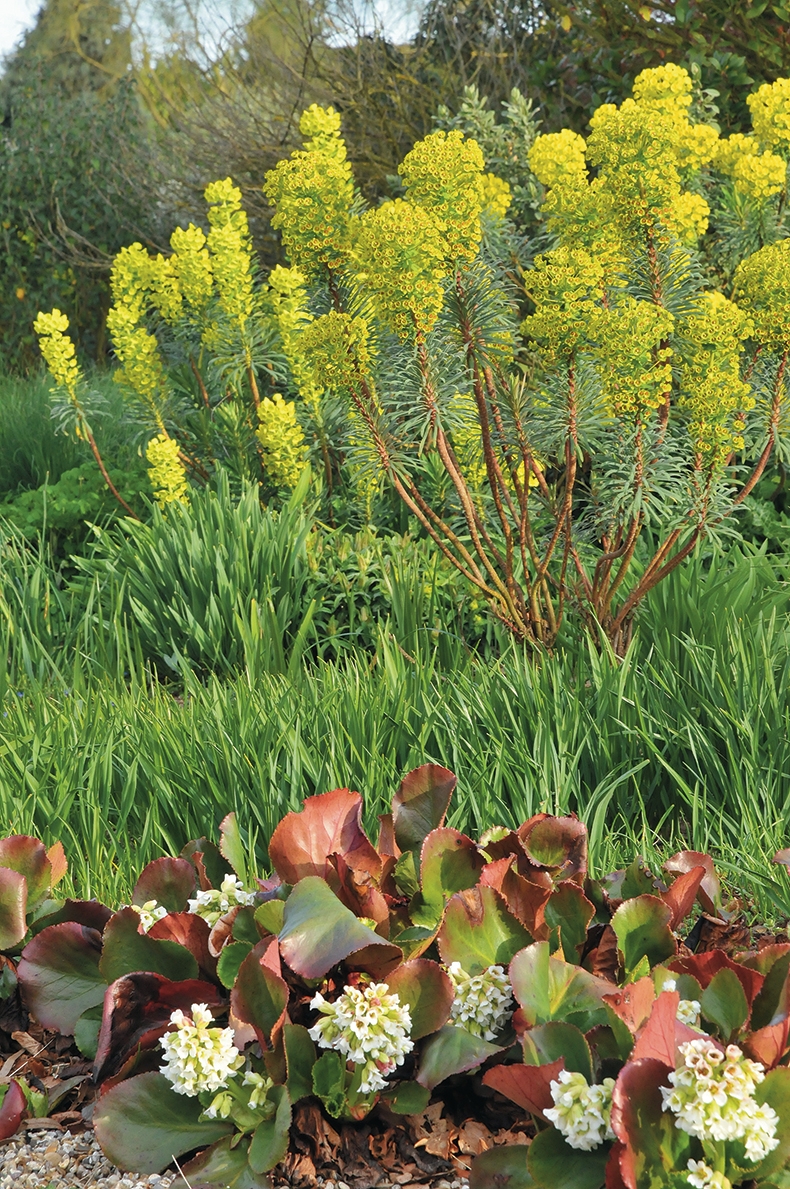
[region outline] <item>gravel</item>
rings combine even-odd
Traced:
[[[135,1174],[121,1172],[106,1159],[92,1133],[73,1135],[69,1132],[42,1129],[19,1133],[0,1146],[0,1189],[110,1189],[168,1189],[185,1185],[181,1177],[170,1173],[140,1177]]]

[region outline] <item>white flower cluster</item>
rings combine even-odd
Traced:
[[[747,1058],[736,1045],[728,1045],[725,1054],[706,1036],[682,1044],[679,1050],[684,1063],[669,1076],[670,1087],[662,1087],[663,1109],[673,1111],[678,1128],[700,1139],[717,1141],[744,1140],[747,1158],[753,1162],[761,1160],[779,1144],[776,1134],[778,1115],[768,1104],[759,1105],[753,1097],[755,1088],[764,1079],[764,1066]]]
[[[230,873],[223,878],[220,888],[197,892],[195,898],[189,899],[188,904],[189,911],[202,917],[213,927],[217,921],[234,907],[251,905],[255,898],[255,892],[246,892],[240,880]]]
[[[155,899],[145,902],[142,906],[134,905],[129,906],[140,916],[140,922],[143,932],[147,933],[154,924],[159,920],[168,915],[168,911],[163,905],[159,905]]]
[[[701,1020],[701,1003],[696,1000],[680,999],[675,1017],[679,1022],[693,1028],[699,1028]],[[660,990],[672,992],[677,989],[676,979],[667,979],[663,984]]]
[[[408,1005],[401,1004],[398,994],[390,993],[386,984],[371,983],[358,987],[349,987],[331,1004],[320,993],[315,995],[310,1006],[322,1012],[322,1017],[309,1031],[309,1035],[320,1047],[336,1050],[357,1066],[364,1066],[364,1073],[360,1088],[360,1094],[372,1093],[385,1087],[385,1077],[403,1062],[404,1058],[414,1047],[410,1037],[411,1017]]]
[[[212,1015],[206,1004],[192,1004],[191,1020],[179,1008],[171,1014],[170,1021],[176,1028],[160,1039],[167,1058],[159,1070],[171,1083],[176,1093],[193,1097],[204,1091],[216,1092],[223,1089],[244,1063],[244,1058],[235,1047],[233,1029],[227,1028],[211,1027]]]
[[[686,1179],[693,1189],[731,1189],[731,1183],[723,1173],[715,1171],[703,1161],[697,1161],[690,1159],[687,1165],[689,1173]]]
[[[589,1085],[583,1074],[564,1070],[559,1073],[559,1080],[550,1082],[550,1091],[556,1107],[543,1111],[544,1115],[561,1133],[570,1147],[586,1151],[592,1150],[604,1142],[615,1138],[610,1125],[614,1079],[608,1078],[601,1084]]]
[[[451,1010],[451,1021],[472,1034],[489,1041],[494,1040],[511,1016],[513,999],[509,978],[502,966],[496,965],[489,966],[480,974],[471,977],[462,968],[460,962],[453,962],[446,970],[454,985],[455,995]]]

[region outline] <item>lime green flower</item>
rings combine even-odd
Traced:
[[[241,205],[241,192],[229,178],[208,185],[204,195],[209,207],[208,215],[210,226],[207,244],[211,257],[211,265],[218,292],[220,305],[227,318],[237,324],[243,334],[254,307],[252,252],[247,216]]]
[[[34,329],[39,338],[39,347],[54,381],[58,385],[64,387],[73,401],[76,397],[77,387],[81,374],[73,342],[66,332],[69,326],[69,318],[56,308],[48,314],[40,312],[34,322]]]
[[[732,173],[736,189],[754,199],[759,203],[782,191],[786,186],[787,170],[786,162],[779,156],[769,151],[759,155],[753,154],[743,154],[735,163]]]
[[[170,243],[173,249],[172,266],[184,298],[193,311],[200,316],[205,312],[213,292],[213,272],[211,260],[206,244],[206,238],[202,230],[190,223],[186,229],[176,228],[171,237]]]
[[[449,132],[441,130],[432,133],[416,144],[403,160],[398,172],[406,188],[408,201],[424,210],[446,239],[448,260],[452,262],[471,260],[477,253],[481,239],[480,216],[484,201],[484,192],[481,180],[484,169],[484,159],[479,145],[472,139],[465,140],[461,131],[456,129]]]
[[[274,393],[271,399],[263,397],[258,410],[259,424],[256,434],[261,447],[266,473],[275,486],[291,488],[296,486],[305,464],[305,440],[303,431],[296,417],[296,410],[293,402],[286,402],[280,393]]]
[[[662,405],[670,389],[672,378],[671,360],[673,352],[668,343],[675,321],[671,313],[654,303],[625,297],[608,308],[597,310],[591,322],[591,335],[598,341],[594,353],[598,364],[603,398],[610,409],[617,417],[633,421],[640,420]]]
[[[528,153],[529,166],[540,182],[549,187],[553,187],[565,181],[586,180],[587,172],[585,157],[586,145],[583,137],[566,128],[559,132],[541,135],[536,138]]]
[[[680,330],[685,343],[680,378],[679,406],[690,411],[689,431],[696,450],[714,463],[724,462],[733,450],[743,449],[743,414],[755,406],[751,388],[740,379],[740,359],[744,342],[754,330],[748,315],[719,292],[709,292],[699,298],[697,310],[683,324]]]
[[[482,209],[490,216],[500,220],[505,218],[512,202],[512,191],[510,185],[503,179],[492,173],[488,172],[483,174],[481,179],[482,193]]]
[[[161,508],[174,501],[188,502],[188,485],[185,471],[180,459],[178,443],[173,439],[161,434],[149,440],[146,451],[149,479],[156,499]]]
[[[633,96],[636,101],[669,112],[679,112],[685,115],[692,102],[692,80],[687,70],[671,63],[657,67],[645,69],[636,76],[633,86]]]
[[[781,78],[772,83],[765,83],[746,99],[751,115],[755,135],[762,147],[769,149],[776,147],[787,148],[790,138],[790,79]]]
[[[737,268],[734,279],[734,298],[750,316],[754,326],[753,333],[758,342],[775,349],[786,350],[790,348],[790,238],[767,245],[745,259]]]
[[[372,359],[367,322],[361,317],[333,311],[314,320],[302,334],[302,347],[305,357],[311,361],[315,382],[324,388],[334,391],[347,392],[358,385],[360,379],[369,377]]]

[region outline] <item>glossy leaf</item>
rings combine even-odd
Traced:
[[[97,1052],[99,1035],[103,1013],[103,1008],[100,1004],[86,1010],[76,1022],[74,1032],[74,1040],[82,1056],[89,1060],[94,1060]]]
[[[316,1047],[309,1035],[308,1029],[302,1025],[292,1023],[286,1018],[283,1025],[283,1034],[286,1058],[287,1082],[291,1102],[295,1103],[311,1094],[313,1088],[312,1071],[317,1055]]]
[[[24,938],[27,932],[27,884],[24,875],[8,867],[0,867],[0,950],[10,950],[17,946]]]
[[[107,983],[111,983],[125,974],[140,971],[155,972],[175,981],[197,978],[199,972],[198,963],[188,950],[176,942],[156,939],[139,931],[140,917],[130,906],[116,913],[107,924],[104,931],[100,970]]]
[[[232,989],[236,980],[240,966],[253,947],[249,942],[232,942],[223,948],[217,964],[217,973],[220,980],[227,989]]]
[[[429,927],[438,925],[447,902],[454,893],[474,887],[478,883],[485,860],[472,839],[454,829],[444,827],[432,831],[426,838],[422,848],[420,860],[420,892],[410,910],[410,916],[415,925]]]
[[[513,868],[517,856],[509,855],[489,863],[481,873],[480,882],[481,886],[492,887],[501,894],[510,912],[528,931],[533,940],[545,940],[547,933],[544,914],[545,907],[552,892],[551,883],[547,881],[548,886],[532,882],[521,875]]]
[[[195,867],[198,878],[198,884],[202,891],[212,887],[219,888],[224,877],[228,872],[228,863],[216,845],[204,838],[190,841],[181,851],[179,857],[189,860]]]
[[[140,906],[152,900],[165,907],[170,914],[187,910],[187,900],[194,895],[196,886],[196,872],[193,864],[184,858],[163,857],[152,861],[144,869],[136,883],[132,895],[132,904]]]
[[[537,866],[547,869],[555,881],[569,879],[582,883],[587,871],[587,827],[574,816],[555,816],[539,813],[517,831],[528,856]]]
[[[530,1189],[534,1182],[528,1168],[527,1158],[530,1148],[526,1145],[504,1145],[487,1150],[474,1158],[470,1169],[468,1185],[470,1189]]]
[[[552,1081],[556,1080],[564,1065],[564,1058],[560,1057],[550,1064],[536,1065],[517,1064],[495,1065],[484,1073],[482,1083],[496,1090],[531,1114],[543,1117],[543,1112],[554,1105],[550,1087]]]
[[[188,951],[198,964],[199,977],[211,980],[217,978],[217,958],[211,953],[210,942],[211,929],[207,922],[196,914],[188,912],[173,912],[155,922],[149,930],[147,936],[150,940],[174,942]]]
[[[322,978],[336,963],[350,958],[355,968],[383,977],[399,963],[403,954],[397,947],[386,942],[340,902],[325,881],[315,876],[306,876],[296,885],[285,904],[283,928],[280,934],[280,947],[283,959],[294,972],[308,979]]]
[[[543,910],[545,922],[549,929],[559,928],[561,947],[566,960],[574,963],[578,962],[587,938],[587,929],[595,913],[594,905],[589,901],[577,884],[570,881],[563,881],[557,887],[546,902]]]
[[[729,916],[722,910],[721,885],[712,858],[706,853],[686,850],[677,853],[664,863],[664,870],[671,873],[680,874],[688,873],[696,867],[703,867],[705,874],[698,891],[697,897],[701,906],[705,912],[726,920]]]
[[[571,1072],[582,1073],[588,1082],[592,1083],[592,1058],[589,1045],[583,1033],[575,1025],[562,1021],[551,1021],[530,1029],[523,1037],[524,1064],[533,1066],[550,1065],[560,1059],[564,1060],[565,1068]]]
[[[447,769],[435,764],[426,764],[415,769],[405,776],[392,801],[392,812],[395,841],[402,852],[418,850],[430,832],[442,826],[458,779]]]
[[[252,1026],[263,1049],[271,1047],[273,1033],[284,1021],[288,1000],[288,988],[285,980],[267,966],[262,959],[267,942],[262,941],[246,956],[240,965],[235,985],[231,994],[231,1010],[238,1019]]]
[[[274,1103],[276,1107],[274,1117],[259,1124],[254,1133],[248,1150],[248,1159],[251,1169],[257,1174],[268,1172],[286,1156],[289,1144],[289,1132],[292,1116],[291,1104],[287,1088],[281,1084],[273,1087],[268,1096],[269,1101]]]
[[[687,872],[678,876],[668,889],[660,896],[670,907],[672,914],[670,926],[673,930],[677,929],[690,913],[698,894],[701,885],[706,874],[705,867],[699,866],[692,868]]]
[[[68,870],[68,864],[63,845],[58,839],[46,852],[51,868],[51,874],[50,889],[56,886],[66,874]]]
[[[615,1084],[611,1120],[612,1129],[626,1149],[619,1166],[633,1178],[634,1185],[661,1183],[665,1172],[673,1168],[685,1168],[689,1154],[690,1138],[687,1133],[675,1127],[671,1113],[663,1111],[660,1087],[666,1084],[671,1067],[658,1060],[647,1058],[628,1062],[619,1075]]]
[[[198,1099],[176,1094],[165,1077],[156,1071],[137,1075],[110,1088],[97,1101],[93,1118],[96,1137],[108,1159],[122,1169],[142,1174],[161,1173],[176,1158],[192,1150],[211,1143],[234,1130],[232,1123],[224,1120],[200,1121],[202,1107]]]
[[[700,1001],[701,1011],[704,1018],[715,1025],[718,1035],[725,1044],[729,1043],[746,1023],[749,1015],[749,1006],[741,982],[732,970],[723,968],[715,974],[703,992]]]
[[[247,855],[240,834],[237,817],[234,811],[225,816],[220,824],[220,844],[219,849],[221,854],[238,878],[247,884]]]
[[[663,991],[655,1000],[648,1021],[639,1032],[631,1055],[633,1060],[650,1059],[659,1061],[671,1068],[675,1068],[678,1045],[699,1036],[699,1032],[691,1029],[677,1020],[677,1010],[680,997],[678,992]]]
[[[417,1115],[426,1109],[430,1101],[431,1091],[427,1088],[414,1081],[398,1082],[391,1093],[386,1095],[386,1101],[389,1108],[397,1114],[410,1115]]]
[[[766,1103],[774,1109],[779,1117],[776,1134],[780,1142],[777,1148],[766,1156],[757,1166],[750,1165],[749,1177],[753,1177],[758,1182],[776,1175],[790,1163],[790,1068],[781,1067],[768,1072],[763,1081],[755,1090],[755,1097],[759,1104]]]
[[[438,947],[443,962],[447,965],[457,961],[468,974],[477,974],[494,964],[506,966],[517,952],[530,942],[531,936],[524,927],[508,910],[501,896],[491,887],[478,887],[456,894],[448,903],[444,920],[437,936]]]
[[[107,983],[99,968],[101,952],[101,935],[96,931],[71,921],[47,927],[27,944],[18,965],[18,977],[26,1005],[42,1027],[72,1036],[77,1021],[84,1011],[103,1002]]]
[[[672,909],[656,896],[643,895],[623,903],[612,916],[611,925],[617,938],[620,957],[626,973],[630,974],[637,970],[641,961],[646,958],[649,968],[677,955],[677,944],[670,928]]]
[[[567,1144],[559,1131],[551,1127],[535,1136],[529,1148],[528,1161],[529,1171],[536,1183],[546,1189],[601,1189],[605,1181],[605,1170],[610,1148],[607,1144],[588,1152],[574,1149]]]
[[[732,971],[740,981],[748,1003],[753,1003],[764,984],[765,980],[758,970],[751,968],[740,962],[736,963],[722,950],[714,950],[677,958],[670,963],[670,969],[673,973],[690,974],[704,990],[718,971],[726,968]]]
[[[11,1079],[0,1104],[0,1141],[6,1140],[15,1134],[19,1128],[27,1106],[25,1095],[17,1079]]]
[[[430,1090],[450,1076],[476,1068],[490,1057],[502,1051],[499,1047],[471,1034],[462,1028],[451,1025],[446,1025],[428,1039],[424,1045],[416,1081]]]
[[[401,1001],[409,1007],[412,1021],[411,1038],[416,1040],[437,1031],[448,1021],[454,996],[454,987],[449,977],[436,962],[423,959],[416,959],[399,965],[386,979],[390,991],[397,993]]]
[[[511,963],[510,976],[516,998],[520,1003],[524,1020],[530,1026],[554,1020],[564,1020],[574,1024],[584,1032],[599,1024],[607,1024],[608,1018],[602,997],[612,991],[612,985],[581,968],[550,954],[549,942],[535,942],[518,953]]]
[[[248,1144],[245,1140],[231,1147],[233,1137],[225,1137],[185,1164],[182,1170],[190,1189],[271,1189],[272,1182],[267,1175],[254,1173],[248,1162]]]
[[[352,868],[378,875],[382,861],[362,829],[362,799],[360,794],[346,789],[338,789],[306,799],[300,812],[287,814],[277,826],[269,843],[269,858],[283,882],[294,885],[307,876],[326,878],[329,873],[329,856],[340,853]]]
[[[283,924],[285,903],[281,900],[273,899],[260,905],[255,909],[254,918],[256,924],[264,933],[279,934]]]
[[[314,1065],[312,1072],[313,1092],[323,1103],[330,1115],[335,1118],[341,1117],[347,1110],[346,1086],[347,1082],[346,1066],[340,1054],[331,1049],[322,1053]]]
[[[30,913],[46,898],[51,890],[53,869],[44,846],[38,839],[25,835],[12,835],[5,838],[0,838],[0,868],[8,868],[17,872],[25,878],[27,886],[27,908]]]

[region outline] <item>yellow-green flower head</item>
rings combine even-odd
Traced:
[[[584,138],[568,129],[564,129],[559,132],[541,135],[536,138],[528,153],[528,161],[530,168],[541,183],[548,187],[553,187],[566,180],[576,180],[588,176],[585,158],[586,146]]]
[[[740,359],[744,342],[754,331],[749,316],[719,291],[701,294],[695,311],[679,328],[684,344],[678,404],[690,412],[689,431],[696,451],[705,457],[707,463],[721,464],[735,451],[743,448],[743,414],[753,408],[755,403],[749,386],[740,379]]]
[[[618,213],[625,223],[650,222],[670,207],[680,192],[679,151],[684,129],[674,114],[626,99],[619,109],[599,108],[591,120],[592,132],[587,145],[587,154],[591,163],[602,168],[602,176],[616,197]]]
[[[314,103],[302,113],[299,126],[304,140],[305,149],[309,151],[319,151],[343,163],[347,157],[347,150],[341,135],[341,117],[333,107],[323,108]]]
[[[665,212],[663,221],[682,243],[694,246],[707,230],[710,216],[710,209],[706,200],[699,195],[690,191],[682,191],[674,201],[669,210]]]
[[[69,326],[69,318],[55,307],[49,314],[40,312],[34,322],[34,329],[39,338],[39,347],[52,377],[56,384],[66,389],[73,400],[76,395],[77,386],[81,375],[73,342],[66,332]]]
[[[305,440],[303,431],[297,419],[294,403],[285,401],[280,393],[274,393],[272,398],[263,397],[258,412],[259,424],[256,434],[261,447],[266,476],[277,487],[292,488],[296,486],[305,464]]]
[[[309,310],[305,276],[297,269],[276,265],[269,275],[269,303],[278,325],[284,353],[288,362],[294,383],[302,399],[315,406],[321,394],[314,383],[312,363],[304,355],[301,333],[313,318]]]
[[[790,239],[785,239],[764,247],[745,259],[737,268],[734,279],[734,298],[749,315],[754,325],[754,338],[766,346],[784,351],[790,349]]]
[[[756,154],[759,150],[759,146],[755,137],[738,133],[734,133],[728,137],[719,139],[713,161],[714,167],[727,176],[732,176],[735,166],[742,156]]]
[[[668,342],[674,326],[674,318],[667,310],[651,302],[625,297],[615,305],[597,310],[590,326],[591,334],[598,341],[594,352],[598,364],[604,401],[614,415],[621,419],[633,422],[647,417],[664,403],[672,381],[671,359],[673,352]]]
[[[303,271],[309,280],[324,278],[327,269],[334,270],[343,266],[347,258],[350,214],[354,191],[351,169],[345,158],[316,149],[306,151],[298,150],[267,173],[263,189],[268,200],[277,209],[271,224],[281,231],[283,245],[291,264]]]
[[[491,217],[499,220],[504,219],[512,202],[512,191],[508,183],[493,173],[487,172],[481,178],[483,210]]]
[[[150,278],[150,256],[139,242],[121,249],[115,257],[111,273],[111,292],[115,306],[124,306],[132,316],[135,322],[139,322],[145,313],[148,305]]]
[[[525,275],[526,291],[536,305],[535,313],[523,321],[522,328],[526,336],[542,346],[547,364],[567,360],[586,339],[589,320],[593,316],[601,296],[604,271],[600,262],[585,249],[563,246],[536,258],[534,267]]]
[[[148,465],[148,476],[155,497],[161,508],[175,501],[188,502],[188,485],[185,471],[180,459],[178,443],[163,433],[149,440],[146,450]]]
[[[713,161],[716,155],[720,138],[717,130],[710,125],[702,123],[691,125],[683,118],[678,121],[680,129],[680,135],[678,149],[678,158],[681,169],[685,175],[696,173],[704,166]]]
[[[156,338],[137,322],[132,311],[127,306],[117,306],[110,309],[107,321],[116,356],[123,366],[118,377],[121,382],[126,383],[152,411],[159,427],[163,431],[160,410],[166,387],[166,374],[159,352]]]
[[[765,83],[755,92],[747,97],[746,102],[750,109],[753,129],[756,137],[763,148],[786,147],[790,139],[790,79],[780,78],[771,84]]]
[[[159,254],[155,257],[149,257],[148,274],[148,288],[152,302],[167,323],[173,325],[181,319],[183,312],[183,299],[177,274],[172,260]]]
[[[563,244],[584,249],[594,255],[613,282],[628,258],[628,239],[619,217],[614,194],[603,178],[594,178],[591,182],[581,175],[572,182],[565,178],[549,191],[543,206],[549,231],[558,237]]]
[[[758,155],[744,154],[736,162],[732,172],[736,190],[753,198],[759,203],[765,202],[770,197],[781,192],[785,188],[787,176],[787,164],[779,155],[769,152]]]
[[[435,324],[443,303],[442,279],[445,274],[446,242],[435,220],[427,209],[396,198],[366,212],[361,219],[355,243],[355,254],[359,281],[370,296],[377,315],[405,341],[416,333],[423,335],[429,332]]]
[[[176,228],[171,237],[170,243],[173,250],[172,265],[184,298],[195,313],[201,314],[206,310],[213,292],[213,271],[210,257],[206,244],[206,237],[201,229],[190,223],[186,229]]]
[[[207,242],[221,306],[227,318],[238,323],[242,333],[254,307],[252,267],[252,250],[246,213],[241,207],[241,192],[229,178],[207,185],[204,195],[209,207],[208,216],[211,227]]]
[[[643,70],[635,79],[633,87],[633,97],[637,102],[649,105],[667,111],[687,113],[692,101],[692,79],[685,69],[674,64],[669,63],[658,67]]]
[[[446,237],[448,259],[453,262],[473,259],[479,248],[481,233],[479,217],[483,206],[483,189],[481,182],[484,166],[483,154],[477,142],[471,139],[465,140],[462,132],[457,129],[449,131],[439,130],[419,141],[404,159],[398,172],[405,185],[409,202],[424,209]]]
[[[356,387],[360,380],[369,376],[372,361],[368,325],[362,317],[333,311],[316,319],[307,327],[302,336],[301,344],[305,357],[311,361],[315,381],[320,387],[344,392]]]

